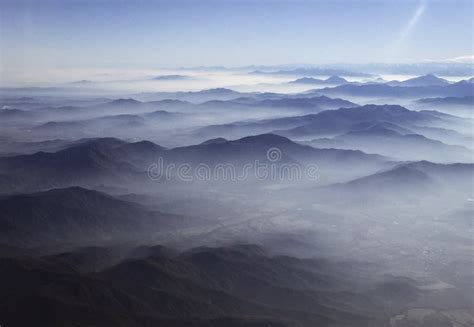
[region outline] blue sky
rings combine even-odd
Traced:
[[[1,18],[1,59],[3,67],[31,69],[38,67],[168,67],[212,65],[238,66],[256,64],[310,63],[315,64],[338,63],[398,62],[446,59],[473,55],[473,1],[381,1],[225,1],[47,1],[18,1],[0,0]]]

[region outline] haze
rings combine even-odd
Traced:
[[[474,323],[474,141],[474,80],[471,1],[168,1],[11,1],[1,1],[0,142],[0,326],[203,327],[472,327]]]

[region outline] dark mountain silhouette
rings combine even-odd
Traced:
[[[151,80],[164,81],[184,80],[186,80],[192,79],[192,77],[191,76],[181,75],[162,75],[151,78]]]
[[[95,82],[91,81],[93,80],[77,80],[79,81],[74,81],[69,83],[69,84],[74,85],[89,85]]]
[[[332,138],[329,142],[325,139],[321,143],[316,140],[310,144],[316,147],[331,147],[345,149],[358,149],[367,153],[377,153],[385,156],[389,156],[401,160],[419,160],[428,159],[438,162],[472,162],[474,157],[473,152],[464,147],[445,144],[439,141],[430,139],[412,132],[401,134],[386,124],[377,124],[366,129],[352,131]]]
[[[472,79],[452,83],[430,75],[404,81],[387,83],[375,76],[352,83],[339,76],[317,79],[329,75],[356,76],[341,69],[286,66],[266,67],[281,75],[257,80],[297,80],[298,84],[266,83],[239,85],[246,93],[223,88],[188,92],[119,93],[119,88],[137,89],[145,85],[161,88],[185,75],[144,76],[140,79],[88,83],[46,88],[0,88],[0,326],[76,327],[235,326],[272,327],[377,327],[393,325],[468,326],[472,318],[472,228],[473,186]],[[343,65],[383,74],[439,74],[440,70],[461,71],[453,62],[439,66],[397,65]],[[257,66],[214,71],[201,67],[204,85],[228,85]],[[255,91],[261,89],[286,89],[285,93]],[[294,89],[312,89],[301,93],[286,93]]]
[[[368,165],[383,161],[382,157],[378,156],[370,156],[359,151],[327,149],[317,149],[296,143],[287,138],[273,134],[261,134],[261,135],[245,137],[237,140],[221,142],[215,143],[215,142],[185,147],[180,147],[169,150],[162,154],[167,162],[181,163],[179,162],[198,163],[205,163],[213,165],[219,163],[231,163],[240,164],[252,162],[255,160],[259,160],[263,162],[268,162],[267,155],[267,151],[272,148],[277,148],[281,153],[280,163],[291,162],[298,162],[302,163],[316,161],[321,165],[338,164],[343,157],[348,162],[354,160],[360,162],[364,162]]]
[[[85,141],[54,153],[39,152],[34,154],[0,158],[0,175],[4,175],[3,182],[7,188],[3,192],[20,191],[32,191],[55,187],[63,187],[77,185],[91,188],[101,185],[118,186],[123,183],[127,183],[129,187],[150,181],[147,174],[147,169],[161,157],[168,164],[188,164],[192,166],[207,164],[213,167],[218,164],[232,164],[239,168],[256,160],[268,163],[267,151],[272,148],[277,148],[282,153],[277,164],[288,163],[306,163],[316,162],[323,167],[327,167],[353,164],[356,172],[358,164],[373,168],[379,166],[383,161],[382,157],[375,155],[368,155],[360,151],[328,149],[318,149],[298,144],[284,137],[270,134],[264,134],[231,141],[225,141],[168,149],[147,141],[129,143],[113,138],[94,139]]]
[[[353,185],[357,184],[362,185],[368,181],[377,183],[382,182],[386,179],[391,182],[396,182],[390,178],[401,178],[402,181],[407,182],[406,185],[412,185],[421,182],[425,182],[429,180],[435,182],[444,182],[461,183],[468,187],[471,182],[472,176],[468,177],[474,172],[474,164],[449,164],[445,165],[432,163],[427,161],[420,161],[412,163],[402,164],[388,171],[356,180],[348,183]]]
[[[313,115],[309,114],[310,115],[268,119],[257,121],[244,121],[225,124],[206,126],[195,131],[195,135],[201,138],[213,138],[221,136],[225,136],[231,138],[236,138],[251,135],[265,133],[281,129],[287,129],[301,125],[310,119]],[[292,109],[296,109],[303,113],[311,113],[334,109],[356,107],[359,105],[342,99],[334,99],[323,96],[316,96],[318,97],[298,98],[270,99],[259,101],[247,101],[245,104],[246,107],[251,107],[253,111],[255,107],[275,108]]]
[[[131,165],[136,169],[140,171],[146,171],[146,170],[150,164],[156,162],[157,159],[165,153],[166,148],[149,141],[137,141],[139,142],[127,143],[124,144],[119,147],[113,149],[111,156],[114,160],[119,161],[125,162]]]
[[[150,211],[138,204],[117,199],[103,193],[78,187],[64,188],[37,193],[7,196],[0,198],[0,210],[1,240],[7,244],[25,246],[45,246],[73,244],[79,244],[117,242],[147,237],[153,234],[183,227],[190,224],[190,220],[179,216]]]
[[[457,105],[460,106],[469,106],[471,109],[474,105],[474,96],[470,95],[472,96],[459,97],[455,97],[433,98],[426,98],[418,100],[419,103],[428,105],[445,106]]]
[[[120,107],[121,106],[125,106],[129,107],[133,106],[137,106],[143,103],[141,102],[131,98],[125,99],[121,98],[121,99],[114,100],[107,103],[105,104],[107,105]]]
[[[417,100],[415,104],[417,106],[421,109],[432,109],[455,115],[462,117],[471,118],[474,105],[474,95],[458,97],[443,97],[425,98]]]
[[[325,82],[333,84],[344,84],[348,82],[347,80],[341,77],[334,75],[326,79]]]
[[[211,109],[219,112],[225,109],[230,111],[239,110],[249,110],[253,112],[257,109],[281,109],[286,110],[291,109],[297,113],[312,113],[330,109],[335,109],[343,107],[355,107],[357,104],[341,99],[335,99],[324,96],[313,96],[309,97],[299,96],[286,96],[280,95],[276,97],[261,95],[250,98],[239,98],[232,100],[215,100],[204,102],[199,105],[199,110]]]
[[[458,163],[450,164],[438,164],[427,161],[418,161],[410,163],[404,165],[407,167],[421,171],[427,175],[432,179],[437,182],[453,183],[459,186],[459,190],[463,191],[463,189],[469,189],[471,183],[474,170],[474,164],[469,163],[469,164]]]
[[[0,109],[0,117],[1,123],[0,121],[0,126],[4,124],[4,122],[9,121],[21,120],[32,119],[36,117],[37,115],[29,111],[27,111],[19,109],[9,108],[5,108],[7,109]]]
[[[242,137],[246,135],[256,134],[268,132],[279,129],[287,129],[305,124],[306,120],[314,115],[306,115],[304,116],[288,117],[282,118],[270,119],[253,122],[237,122],[228,124],[212,125],[195,130],[195,135],[201,138],[208,138],[223,135],[229,137]]]
[[[384,84],[373,84],[353,85],[349,84],[337,86],[332,88],[327,88],[314,90],[314,94],[322,94],[330,96],[346,96],[375,97],[411,97],[415,98],[436,96],[439,97],[456,97],[471,96],[474,91],[474,87],[472,83],[464,82],[460,82],[447,85],[415,86],[408,87],[406,86],[392,86]]]
[[[38,152],[33,154],[16,156],[5,158],[0,158],[0,172],[24,182],[18,184],[19,190],[40,190],[46,188],[79,185],[99,184],[114,181],[123,181],[140,178],[140,171],[127,162],[116,157],[114,150],[127,142],[112,138],[104,138],[102,139],[92,139],[53,153]]]
[[[215,144],[221,144],[229,141],[224,138],[216,138],[214,139],[210,139],[201,143],[202,145]]]
[[[408,202],[417,203],[425,198],[446,196],[465,197],[469,197],[472,191],[472,178],[474,171],[474,164],[437,164],[426,161],[417,161],[417,162],[398,164],[393,168],[347,182],[330,186],[323,190],[317,191],[317,195],[324,199],[335,201],[342,199],[351,199],[352,203],[359,203],[359,204],[383,202],[395,204],[401,202]],[[456,185],[455,189],[451,185]]]
[[[414,132],[406,128],[400,126],[396,124],[388,122],[381,122],[374,125],[369,126],[368,128],[374,128],[374,130],[380,129],[384,130],[385,129],[391,131],[397,132],[399,134],[403,135],[410,134],[414,134]],[[366,127],[366,123],[362,123],[358,126],[365,127]]]
[[[288,83],[297,84],[324,84],[324,80],[322,79],[318,79],[310,77],[304,77],[300,78],[290,82]]]
[[[53,152],[58,151],[71,144],[71,142],[66,140],[58,139],[54,139],[52,140],[43,141],[35,142],[27,142],[9,141],[5,141],[0,144],[0,152],[2,152],[2,156],[9,154],[15,155],[32,153],[40,151],[47,152]]]
[[[325,111],[318,114],[307,117],[306,123],[298,127],[284,131],[278,132],[278,134],[293,136],[324,135],[324,134],[335,135],[361,129],[361,125],[365,124],[368,127],[381,123],[390,123],[406,127],[416,124],[426,124],[442,122],[442,119],[433,112],[422,112],[412,111],[397,105],[366,105],[358,108],[345,108]]]
[[[328,261],[307,260],[266,254],[265,250],[254,246],[244,245],[225,248],[197,248],[180,253],[160,247],[155,251],[145,251],[141,249],[138,257],[129,254],[127,259],[101,270],[90,273],[81,268],[88,265],[99,257],[110,258],[110,249],[87,248],[80,251],[51,256],[33,256],[0,258],[0,270],[4,277],[0,283],[0,313],[3,323],[9,326],[63,326],[67,325],[90,326],[200,326],[270,327],[297,326],[305,327],[322,326],[364,326],[381,323],[387,319],[379,310],[378,301],[386,296],[380,286],[372,302],[365,297],[370,291],[368,287],[360,287],[366,282],[361,278],[355,278],[349,262],[344,269]],[[406,282],[399,281],[399,286],[407,287]],[[400,306],[392,303],[393,310]]]
[[[307,165],[316,166],[321,173],[321,181],[325,183],[346,178],[352,178],[377,171],[385,166],[385,158],[378,155],[370,155],[360,151],[333,149],[318,149],[296,143],[284,137],[272,134],[263,134],[220,143],[203,144],[185,147],[174,148],[166,151],[161,156],[165,164],[185,164],[195,167],[204,164],[211,168],[212,173],[218,167],[231,165],[234,176],[246,176],[244,180],[247,184],[255,183],[269,183],[273,181],[271,175],[257,181],[258,167],[255,163],[274,166],[278,172],[284,172],[286,167],[297,167],[303,175]],[[269,151],[273,151],[276,157],[273,161],[269,160]],[[216,172],[213,177],[223,175]],[[230,178],[226,180],[236,181]],[[287,181],[284,177],[282,181]],[[218,180],[223,181],[222,177]]]
[[[49,133],[62,132],[66,130],[77,129],[81,129],[87,126],[85,122],[77,121],[51,121],[34,127],[35,131],[40,133],[44,132],[45,133]]]
[[[323,110],[334,109],[345,107],[354,107],[358,106],[358,105],[349,101],[337,98],[335,99],[323,96],[315,96],[317,97],[299,98],[273,99],[269,99],[261,101],[255,104],[256,106],[271,107],[277,107],[300,108],[311,108],[319,110]]]
[[[175,113],[170,112],[163,110],[158,110],[145,114],[144,113],[144,117],[149,118],[164,120],[167,120],[179,118],[183,118],[183,115],[185,114]]]
[[[297,79],[289,83],[300,84],[308,84],[335,85],[339,85],[348,83],[349,82],[345,79],[334,75],[324,80],[322,79],[318,79],[310,77],[305,77]]]
[[[142,111],[146,113],[151,113],[155,111],[178,112],[186,112],[191,110],[196,107],[192,103],[185,101],[170,99],[163,99],[163,100],[143,102],[141,106],[143,110]]]
[[[435,76],[436,75],[429,74],[427,75],[421,76],[414,78],[408,79],[404,81],[391,81],[386,83],[387,85],[394,86],[407,86],[411,87],[416,86],[444,86],[449,84],[450,83],[446,80]]]
[[[423,187],[427,186],[431,181],[430,177],[425,173],[423,171],[409,165],[402,165],[388,171],[361,178],[347,183],[345,186],[357,189],[365,188],[370,189],[378,189],[381,187],[385,187],[391,184],[393,186],[403,186],[407,189],[415,187],[413,186]]]

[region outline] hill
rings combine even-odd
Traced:
[[[2,242],[10,245],[29,246],[46,246],[75,244],[97,244],[124,241],[149,237],[153,234],[171,230],[190,225],[190,221],[178,216],[150,211],[140,205],[130,202],[117,199],[104,193],[77,187],[64,188],[42,192],[7,196],[0,198],[0,231]]]

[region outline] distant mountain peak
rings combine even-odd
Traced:
[[[216,144],[222,144],[227,142],[229,141],[224,138],[220,137],[218,138],[210,139],[205,141],[201,143],[201,145]]]
[[[153,80],[163,81],[174,80],[186,80],[191,78],[190,76],[180,75],[160,75],[152,78],[150,79]]]
[[[108,102],[108,104],[115,105],[131,105],[140,104],[141,102],[137,100],[130,98],[122,98],[118,99]]]
[[[366,129],[359,131],[352,131],[344,135],[350,136],[354,135],[381,136],[400,136],[400,134],[392,129],[386,127],[381,124],[376,124]]]
[[[333,84],[341,84],[349,82],[345,79],[336,75],[333,75],[326,79],[325,82]]]
[[[358,110],[363,110],[370,111],[377,110],[393,112],[404,112],[402,113],[410,112],[410,110],[402,106],[398,105],[392,105],[386,104],[382,105],[368,104],[358,108]]]
[[[323,80],[322,79],[318,79],[311,77],[303,77],[295,80],[289,83],[309,84],[344,84],[348,83],[348,81],[336,75],[333,75],[328,78]]]
[[[97,196],[103,196],[108,198],[112,198],[112,197],[105,193],[98,191],[90,189],[85,188],[80,186],[69,186],[71,187],[58,188],[49,190],[42,192],[38,192],[30,194],[33,196],[56,196],[60,195],[69,196],[75,195],[74,196],[78,195]]]
[[[127,146],[131,146],[141,150],[160,150],[164,149],[163,147],[157,144],[150,141],[144,140],[136,142],[125,144]]]
[[[363,187],[379,187],[389,185],[391,183],[394,185],[400,184],[405,185],[409,185],[424,184],[430,181],[430,177],[426,173],[411,166],[403,164],[399,165],[394,168],[371,175],[359,178],[349,182],[345,185],[355,186],[360,188]]]
[[[88,139],[82,142],[75,146],[69,147],[71,148],[81,146],[118,146],[126,143],[126,142],[117,138],[111,137],[104,137],[102,138],[96,138]]]
[[[417,80],[434,81],[447,81],[441,78],[440,78],[433,74],[426,74],[413,79],[411,80],[419,79]]]
[[[263,134],[252,136],[248,136],[231,142],[248,143],[255,143],[276,144],[283,144],[294,143],[294,142],[287,138],[276,134],[268,133],[267,134]]]
[[[200,91],[200,93],[207,94],[238,94],[238,92],[227,88],[211,88],[213,89],[208,89]]]
[[[444,86],[449,85],[449,82],[446,80],[438,77],[432,74],[426,74],[428,75],[424,75],[409,79],[402,81],[392,81],[387,83],[388,85],[395,86]]]
[[[322,80],[310,77],[304,77],[297,79],[289,83],[311,84],[318,84],[324,81],[322,81]]]

